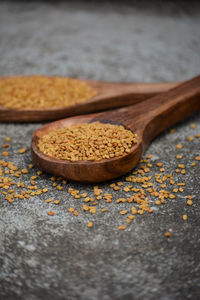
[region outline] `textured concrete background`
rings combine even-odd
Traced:
[[[155,207],[154,203],[155,199],[150,198],[150,206],[154,208],[154,214],[140,215],[122,232],[117,230],[118,225],[124,224],[126,217],[120,216],[119,211],[123,209],[130,209],[130,203],[121,204],[100,202],[100,207],[106,207],[108,212],[91,215],[82,211],[83,200],[75,199],[67,193],[67,188],[72,187],[93,194],[93,186],[69,183],[62,192],[53,187],[49,175],[42,175],[37,181],[38,187],[47,187],[49,191],[41,196],[35,196],[28,200],[17,200],[12,205],[3,199],[1,188],[0,235],[0,299],[13,300],[23,299],[34,300],[38,299],[67,300],[81,299],[86,300],[106,300],[159,299],[164,300],[181,299],[191,299],[198,300],[200,296],[200,241],[199,224],[200,209],[199,162],[195,168],[189,167],[195,156],[200,155],[199,139],[189,143],[186,138],[200,133],[200,115],[198,114],[177,125],[175,134],[171,134],[167,131],[154,140],[147,152],[153,154],[151,176],[159,172],[155,162],[163,161],[166,173],[173,173],[177,182],[186,182],[184,193],[178,193],[175,200],[168,200],[166,205]],[[141,2],[134,5],[126,1],[121,2],[104,1],[99,5],[94,1],[74,1],[70,3],[52,1],[34,2],[0,2],[0,74],[32,74],[63,75],[109,81],[162,81],[183,80],[200,73],[200,5],[196,2],[179,1],[175,3],[168,1]],[[30,141],[32,132],[42,124],[6,124],[0,123],[0,147],[4,142],[5,136],[10,136],[12,140],[9,150],[9,159],[22,169],[31,163],[30,152]],[[178,175],[173,172],[177,165],[176,153],[184,154],[182,161],[186,166],[187,175]],[[108,183],[98,185],[106,192],[112,192],[114,199],[131,194],[122,191],[113,193]],[[189,193],[194,196],[194,204],[191,208],[186,205],[186,197]],[[44,200],[50,197],[60,200],[60,205],[48,204]],[[22,180],[28,185],[31,177],[37,170],[32,169],[29,175],[23,176]],[[20,157],[16,151],[24,145],[28,146],[28,151]],[[80,216],[76,217],[67,211],[70,205],[78,210]],[[167,239],[163,234],[172,228],[171,238]],[[176,148],[176,143],[182,143],[184,147],[180,152]],[[89,220],[95,222],[92,229],[86,228]],[[188,216],[188,221],[183,223],[182,216],[185,212]],[[51,209],[56,213],[52,218],[46,213]],[[189,128],[191,122],[196,124],[196,129]],[[125,182],[124,177],[119,179]],[[173,189],[168,185],[167,189]]]

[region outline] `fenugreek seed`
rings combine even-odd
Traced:
[[[0,79],[0,92],[1,96],[0,105],[9,108],[13,108],[17,109],[24,108],[28,109],[69,106],[78,103],[83,102],[95,96],[96,95],[96,91],[85,83],[74,79],[63,77],[51,77],[35,75],[36,76],[31,76],[9,77],[6,79]],[[13,90],[15,90],[15,97],[13,97]]]
[[[195,159],[195,160],[200,161],[200,156],[196,156]]]
[[[196,127],[196,126],[193,122],[191,125],[190,123],[190,128],[193,129],[197,128]]]
[[[185,222],[188,218],[186,214],[185,213],[182,217],[182,218]]]
[[[24,154],[27,150],[27,149],[28,148],[24,147],[18,150],[19,155],[20,154]]]
[[[181,155],[176,155],[177,160],[178,159],[182,159],[183,156]]]
[[[80,195],[84,198],[87,197],[87,193],[83,193]]]
[[[74,212],[74,208],[71,207],[67,210],[70,212]]]
[[[158,167],[162,167],[163,165],[164,164],[160,162],[158,163],[157,164]]]
[[[54,203],[55,204],[57,205],[61,202],[59,200],[55,200]]]
[[[127,217],[131,220],[135,219],[135,216],[134,215],[130,215]]]
[[[126,229],[126,225],[120,225],[122,226],[118,226],[118,230],[125,230]]]
[[[72,213],[76,216],[80,215],[79,214],[76,210]]]
[[[193,141],[194,139],[194,137],[192,136],[190,136],[186,139],[189,141]]]
[[[167,232],[163,235],[168,238],[171,236],[171,233],[169,232]]]
[[[119,214],[123,215],[127,214],[128,211],[127,210],[123,210],[119,212],[121,213]]]
[[[161,204],[160,200],[156,200],[155,203],[156,205],[160,205]]]
[[[4,144],[3,143],[2,148],[8,148],[9,146],[9,144]]]
[[[106,208],[102,208],[101,211],[102,212],[106,212]]]
[[[89,123],[76,124],[65,128],[55,130],[45,135],[39,139],[38,144],[39,150],[49,156],[60,159],[63,159],[75,162],[75,161],[88,160],[97,160],[107,159],[120,156],[129,151],[133,144],[137,143],[137,135],[126,129],[122,126],[115,125],[109,124],[103,124],[99,122]],[[82,151],[79,151],[81,145]]]
[[[2,151],[2,156],[8,156],[9,154],[9,153],[4,151],[3,153]]]
[[[54,216],[54,212],[50,210],[48,213],[48,215],[53,216]]]
[[[182,149],[183,145],[182,147],[182,144],[177,144],[176,147],[178,149]]]
[[[191,195],[187,195],[188,200],[189,199],[193,199],[193,196]]]
[[[196,165],[195,161],[194,163],[193,161],[191,164],[192,167],[195,167]]]
[[[185,166],[184,164],[178,164],[178,167],[182,169],[186,167]]]
[[[192,206],[190,205],[194,205],[193,204],[192,200],[188,200],[187,203],[187,205]]]
[[[52,199],[48,198],[50,199],[46,199],[45,202],[48,203],[52,202]]]
[[[93,222],[89,221],[91,222],[88,222],[87,226],[90,228],[93,227]]]

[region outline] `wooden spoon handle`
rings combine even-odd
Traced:
[[[200,110],[200,75],[194,78],[165,93],[154,97],[146,101],[143,105],[143,103],[137,108],[143,110],[146,108],[145,122],[146,124],[143,137],[144,141],[144,146],[147,146],[152,139],[161,132],[169,127],[185,118],[196,111]]]

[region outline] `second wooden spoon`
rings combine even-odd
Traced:
[[[164,92],[178,85],[178,82],[160,83],[109,83],[97,81],[89,80],[79,80],[85,82],[90,86],[96,90],[97,94],[95,97],[87,101],[70,106],[66,107],[55,108],[37,109],[10,109],[0,106],[0,121],[7,122],[36,122],[54,120],[60,119],[66,117],[95,112],[106,110],[108,109],[126,106],[139,102],[148,98],[154,96],[159,93]]]
[[[165,93],[156,96],[140,103],[127,107],[106,112],[74,117],[62,120],[48,124],[35,131],[32,138],[32,158],[35,165],[49,173],[76,181],[92,183],[104,181],[117,177],[126,173],[136,166],[140,159],[143,152],[147,147],[153,138],[168,127],[190,115],[192,113],[200,109],[200,75]],[[86,161],[70,162],[52,158],[43,154],[37,147],[38,139],[52,130],[65,127],[77,123],[90,123],[95,121],[99,121],[105,123],[111,123],[123,125],[138,135],[138,143],[131,148],[131,152],[120,157],[107,160],[96,161]]]

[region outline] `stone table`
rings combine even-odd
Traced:
[[[155,186],[159,188],[159,183],[155,182],[155,174],[160,172],[156,162],[163,162],[166,174],[172,174],[176,184],[172,185],[166,180],[166,189],[171,192],[180,182],[186,183],[182,191],[176,192],[176,199],[167,199],[165,205],[155,205],[156,197],[149,195],[149,203],[153,210],[152,214],[137,215],[124,231],[119,231],[118,226],[126,223],[127,216],[120,215],[120,211],[126,209],[130,211],[132,204],[128,202],[117,204],[116,199],[130,196],[133,192],[115,191],[109,185],[115,181],[97,185],[106,193],[111,193],[113,197],[112,204],[100,199],[96,215],[83,211],[84,198],[76,199],[67,192],[70,187],[85,192],[92,198],[94,186],[68,182],[61,191],[52,186],[51,175],[43,174],[36,179],[37,188],[48,188],[48,193],[33,196],[29,199],[17,199],[11,204],[4,199],[4,189],[0,189],[1,200],[0,223],[0,299],[11,300],[25,299],[34,300],[38,299],[67,300],[81,299],[86,300],[129,300],[156,299],[167,300],[200,299],[200,241],[199,224],[200,208],[199,161],[192,167],[195,157],[200,155],[199,139],[195,137],[200,131],[200,115],[197,113],[181,123],[177,124],[174,134],[168,130],[154,140],[145,155],[152,154],[150,175]],[[187,2],[179,1],[177,5],[171,1],[140,2],[133,5],[131,1],[104,1],[98,4],[94,1],[74,1],[70,3],[59,1],[16,2],[2,1],[0,5],[0,75],[23,74],[33,74],[56,75],[87,78],[108,81],[142,81],[147,82],[185,80],[198,74],[200,69],[200,5],[194,1]],[[13,161],[20,169],[27,168],[31,162],[30,151],[31,134],[42,124],[12,124],[0,123],[0,147],[8,135],[11,139],[8,158],[2,156],[3,148],[0,153],[0,160]],[[30,183],[30,177],[37,174],[38,169],[32,168],[29,173],[13,180],[24,182],[27,187]],[[175,156],[180,153],[184,155],[180,162],[186,166],[186,174],[176,173],[178,161]],[[48,198],[61,200],[59,205],[44,202]],[[186,205],[188,194],[194,197],[192,206]],[[78,217],[68,211],[69,207],[74,207],[79,213]],[[123,182],[123,186],[131,185],[124,176],[117,181]],[[25,146],[29,149],[25,154],[19,155],[18,150]],[[86,227],[89,220],[94,222],[93,228]],[[184,146],[180,151],[176,147],[178,142]],[[185,213],[189,217],[186,222],[181,218]],[[172,232],[170,238],[163,236],[168,231]],[[194,141],[188,141],[187,136],[195,136]],[[54,210],[54,216],[48,216],[49,210]],[[196,125],[195,130],[190,127],[191,123]],[[102,213],[100,208],[106,208],[106,212]],[[142,186],[134,183],[134,187]]]

